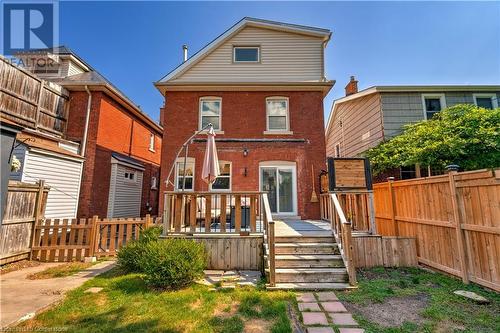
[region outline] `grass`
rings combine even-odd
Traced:
[[[359,289],[352,291],[347,291],[338,293],[339,298],[347,304],[348,308],[363,309],[359,311],[353,310],[354,316],[367,332],[379,332],[384,333],[403,332],[500,332],[500,294],[480,287],[474,284],[464,285],[460,280],[441,274],[415,268],[401,269],[393,269],[375,268],[373,269],[359,271]],[[387,327],[383,320],[377,320],[372,317],[379,306],[381,308],[391,300],[399,299],[403,301],[400,307],[391,309],[393,313],[389,314],[395,318],[408,318],[404,314],[405,306],[411,306],[411,301],[404,303],[405,298],[424,300],[421,308],[415,311],[420,320],[404,322],[400,325],[395,327]],[[452,293],[456,290],[465,290],[472,291],[489,299],[492,303],[485,305],[481,305]]]
[[[293,294],[285,292],[268,292],[259,287],[241,287],[214,291],[205,286],[196,285],[177,291],[155,291],[148,288],[139,274],[122,274],[118,269],[114,269],[86,282],[83,286],[68,293],[64,301],[59,305],[20,325],[20,329],[55,328],[66,328],[72,332],[225,332],[271,332],[278,333],[291,332],[291,326],[287,314],[287,304],[293,301]],[[103,287],[102,291],[95,294],[84,292],[91,287]]]
[[[48,268],[40,272],[34,273],[26,277],[32,280],[45,279],[65,277],[73,275],[83,270],[92,266],[98,262],[91,263],[77,262],[71,262],[65,263],[60,265]]]

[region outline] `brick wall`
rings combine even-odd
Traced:
[[[165,189],[165,181],[176,153],[184,141],[197,130],[199,113],[199,98],[203,96],[217,96],[222,98],[222,123],[221,129],[225,132],[216,137],[221,138],[284,138],[305,139],[305,142],[258,143],[254,142],[236,143],[225,143],[221,142],[217,144],[219,159],[232,162],[232,190],[259,190],[259,163],[266,161],[291,161],[296,163],[297,173],[297,188],[298,214],[303,218],[319,218],[319,204],[310,202],[312,191],[312,178],[311,167],[314,166],[316,193],[319,194],[317,179],[321,169],[325,169],[325,152],[323,106],[322,92],[168,92],[166,98],[167,103],[163,110],[162,118],[164,122],[164,143],[162,148],[161,189]],[[263,135],[266,128],[266,97],[283,96],[289,97],[290,128],[294,135]],[[200,180],[201,170],[206,143],[195,143],[189,147],[189,156],[196,158],[195,179],[195,190],[207,190],[208,186]],[[249,149],[248,157],[243,156],[243,148]],[[201,134],[201,138],[207,137]]]

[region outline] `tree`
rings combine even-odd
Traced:
[[[375,175],[389,169],[418,164],[436,169],[442,169],[451,164],[458,164],[464,170],[499,167],[500,163],[500,108],[492,110],[481,108],[474,105],[462,104],[445,109],[435,115],[432,119],[404,126],[404,130],[402,134],[380,144],[368,151],[366,155],[370,160]]]

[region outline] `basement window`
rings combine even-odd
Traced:
[[[233,61],[236,63],[244,62],[245,63],[255,63],[260,61],[260,51],[259,47],[251,46],[238,46],[233,48]]]

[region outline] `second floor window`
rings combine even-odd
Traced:
[[[473,96],[475,104],[479,107],[485,108],[488,109],[493,109],[497,107],[498,107],[498,103],[497,99],[496,94],[474,94]]]
[[[434,115],[435,114],[439,112],[443,109],[446,108],[444,95],[440,94],[436,95],[422,95],[423,101],[424,112],[426,119],[431,119]]]
[[[204,128],[207,124],[212,123],[214,130],[221,130],[221,110],[222,98],[208,97],[206,98],[200,98],[200,124],[199,129]]]
[[[153,152],[155,152],[155,136],[154,134],[150,134],[149,150]]]
[[[289,120],[288,103],[288,99],[284,97],[272,97],[266,99],[267,126],[267,131],[289,131]]]

